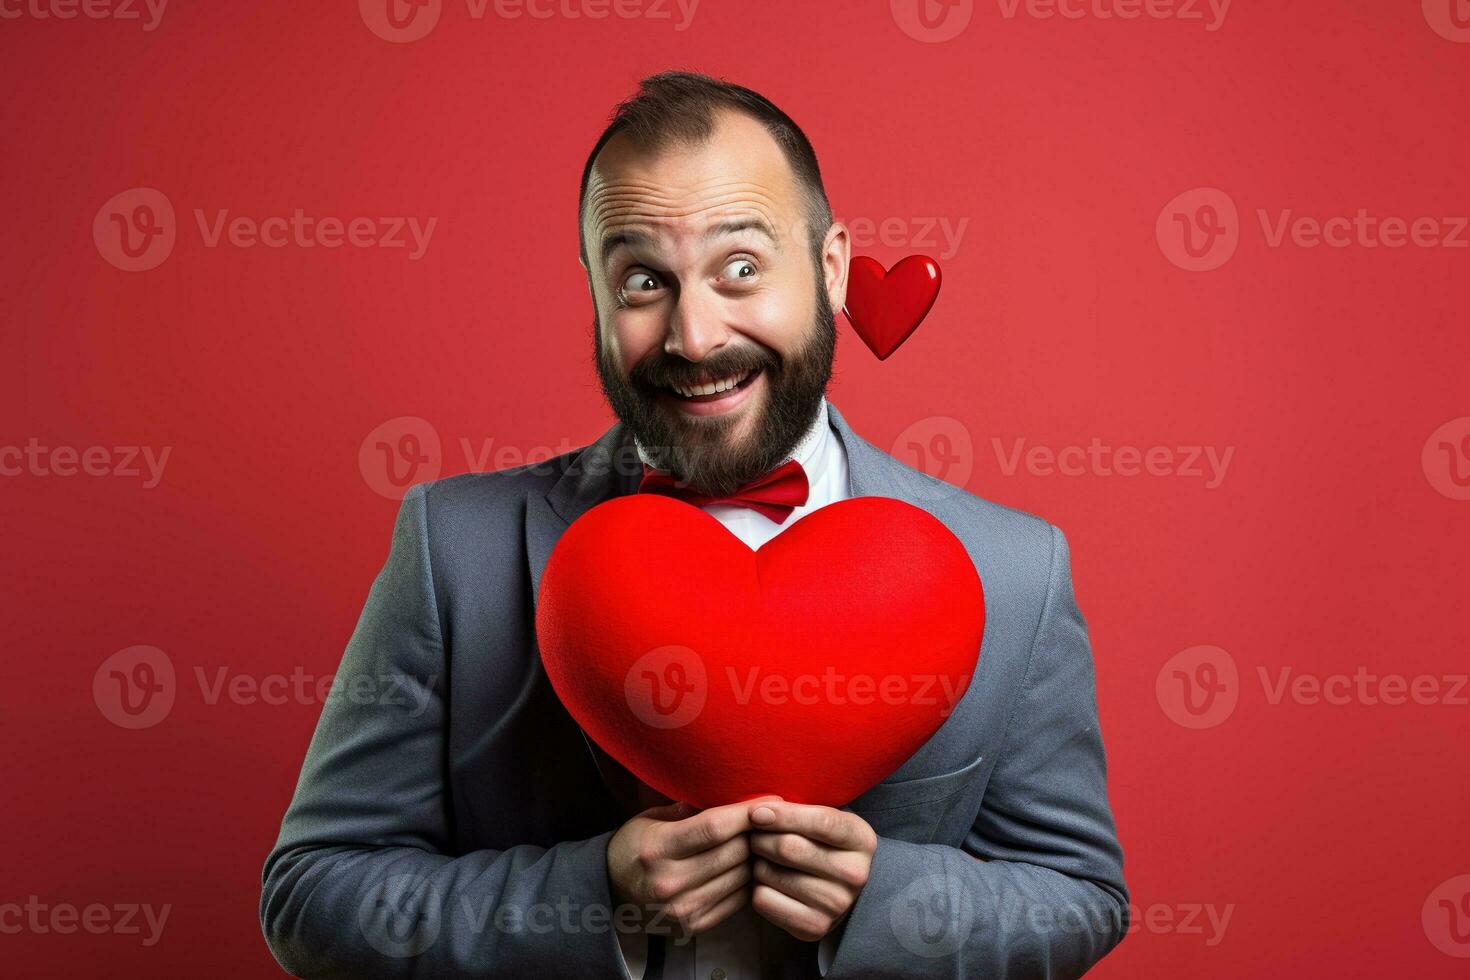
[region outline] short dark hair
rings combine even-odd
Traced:
[[[590,175],[598,154],[613,136],[624,134],[641,150],[653,153],[676,141],[698,146],[713,135],[716,110],[727,109],[743,113],[763,124],[784,154],[804,192],[810,249],[815,255],[833,219],[814,150],[802,130],[777,106],[752,89],[706,75],[682,71],[665,71],[642,79],[638,92],[619,104],[613,111],[610,122],[594,146],[584,165],[579,193],[578,221],[580,254],[584,264],[588,264],[587,246],[582,234]]]

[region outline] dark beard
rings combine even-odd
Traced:
[[[654,465],[704,493],[720,497],[781,464],[793,452],[815,418],[831,377],[836,338],[835,319],[819,270],[815,319],[804,346],[787,360],[763,345],[748,343],[727,351],[717,351],[698,364],[656,350],[635,365],[625,379],[602,345],[599,317],[594,321],[594,358],[604,395],[617,417],[636,437]],[[654,402],[661,390],[670,383],[689,384],[702,374],[722,377],[756,369],[764,372],[769,398],[744,445],[727,445],[728,434],[738,420],[723,416],[674,419]]]

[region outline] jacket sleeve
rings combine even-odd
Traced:
[[[605,861],[609,834],[547,847],[525,845],[453,855],[446,774],[447,658],[431,573],[426,525],[427,491],[420,485],[407,494],[400,509],[388,560],[375,581],[320,717],[276,844],[265,862],[259,914],[266,939],[280,965],[300,977],[572,976],[626,978],[613,925]]]
[[[1086,626],[1074,599],[1066,540],[1058,529],[1051,528],[1052,558],[1046,597],[1023,682],[980,810],[961,847],[915,843],[880,837],[868,880],[853,908],[826,980],[871,980],[918,976],[966,978],[1061,978],[1081,976],[1121,940],[1128,927],[1128,895],[1122,873],[1122,855],[1106,793],[1106,765],[1096,709],[1094,668]]]

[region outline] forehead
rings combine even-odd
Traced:
[[[728,111],[718,114],[710,139],[696,147],[677,142],[652,153],[642,151],[620,136],[607,142],[590,172],[584,233],[593,256],[600,256],[600,238],[608,232],[634,228],[649,232],[655,239],[701,235],[711,226],[734,218],[763,218],[783,242],[789,239],[800,214],[800,195],[795,176],[784,154],[762,124],[743,114]]]

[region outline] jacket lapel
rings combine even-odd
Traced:
[[[574,458],[562,476],[547,494],[528,496],[525,518],[525,545],[530,574],[533,609],[545,568],[552,550],[566,528],[590,508],[612,497],[635,492],[641,472],[641,464],[630,435],[621,423],[616,423]]]
[[[830,423],[842,441],[848,464],[851,496],[876,496],[896,498],[924,508],[923,498],[928,495],[912,477],[913,472],[889,454],[877,448],[855,433],[837,408],[829,402],[828,408]]]
[[[843,445],[848,465],[851,496],[889,496],[887,475],[878,458],[883,455],[854,432],[838,409],[829,402],[828,409],[830,426],[836,431]]]
[[[531,587],[532,621],[542,578],[552,550],[569,525],[593,506],[608,499],[635,491],[641,472],[641,464],[630,435],[621,423],[617,423],[574,458],[560,479],[545,496],[533,494],[527,497],[524,532]],[[571,719],[581,733],[595,767],[623,819],[643,808],[636,805],[636,780],[600,750],[576,721]],[[531,643],[537,645],[533,627]],[[537,647],[537,670],[541,666]]]

